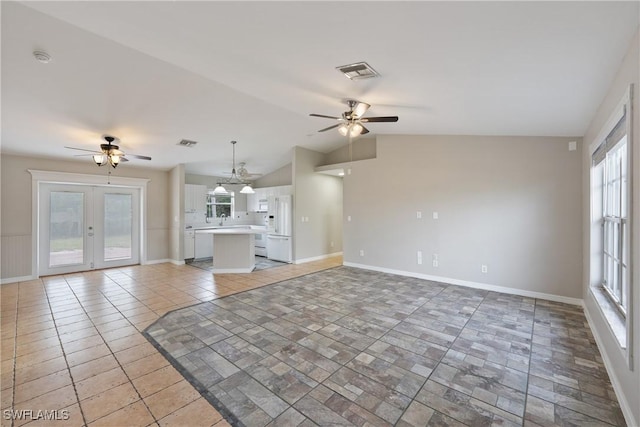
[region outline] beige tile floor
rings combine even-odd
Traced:
[[[1,381],[1,426],[40,425],[71,426],[180,426],[228,426],[227,422],[164,358],[140,333],[159,317],[172,310],[343,264],[340,256],[328,259],[299,265],[287,265],[248,274],[215,274],[188,266],[165,264],[135,266],[48,277],[32,281],[4,285],[0,286],[1,306]],[[21,419],[9,419],[12,411],[20,411]],[[48,417],[69,418],[63,421],[44,419]]]

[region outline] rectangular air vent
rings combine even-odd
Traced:
[[[187,147],[192,147],[196,145],[198,143],[195,141],[183,139],[177,143],[177,145]]]
[[[371,78],[379,76],[379,74],[370,66],[365,62],[360,62],[347,65],[340,66],[335,68],[344,73],[347,78],[353,80]]]

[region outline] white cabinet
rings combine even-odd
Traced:
[[[185,184],[185,206],[184,208],[185,212],[193,212],[200,211],[204,212],[206,209],[207,187],[205,185]]]
[[[209,233],[195,233],[195,259],[207,258],[211,258],[213,255],[213,235]]]
[[[266,187],[254,189],[255,193],[247,196],[247,210],[250,212],[263,212],[266,210],[265,201],[270,197],[288,195],[292,194],[292,185],[284,185],[286,186]],[[260,201],[264,201],[261,204]]]
[[[195,257],[195,230],[186,230],[184,236],[184,259],[191,259]]]

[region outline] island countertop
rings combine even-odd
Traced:
[[[235,228],[215,228],[211,229],[203,229],[195,230],[196,233],[205,234],[218,234],[231,235],[236,234],[240,235],[255,234],[262,234],[267,233],[265,229],[236,228]]]

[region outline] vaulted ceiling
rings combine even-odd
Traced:
[[[231,169],[231,140],[237,140],[237,161],[245,161],[250,172],[267,173],[289,162],[291,148],[296,145],[326,152],[347,143],[336,131],[316,133],[333,122],[308,116],[310,112],[337,116],[347,108],[342,101],[351,98],[373,104],[367,115],[399,115],[399,122],[370,124],[372,134],[433,134],[582,136],[605,93],[639,25],[638,2],[289,2],[146,1],[2,2],[2,152],[71,159],[75,153],[63,147],[96,148],[102,134],[115,134],[129,152],[153,156],[149,164],[134,160],[128,164],[167,169],[184,162],[189,172],[218,175]],[[381,74],[375,79],[350,81],[334,67],[365,60]],[[46,65],[35,60],[31,52],[44,49],[53,59]],[[193,149],[176,146],[182,138],[199,141]]]

